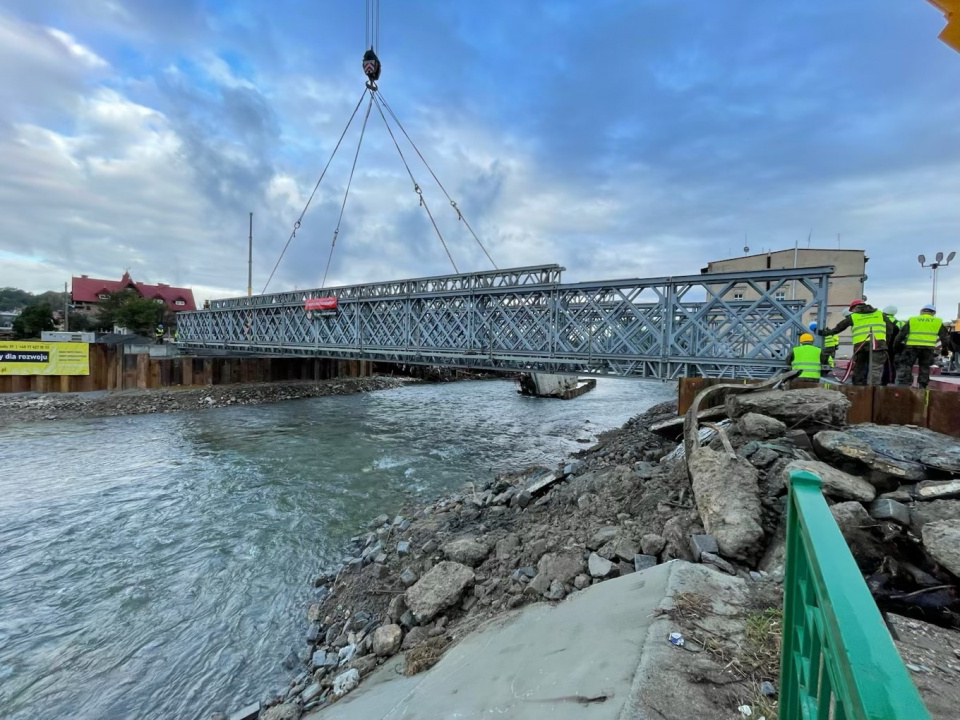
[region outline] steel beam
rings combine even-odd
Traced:
[[[825,321],[826,293],[832,266],[561,284],[559,265],[542,266],[218,300],[207,310],[178,313],[178,344],[192,352],[311,356],[514,371],[518,370],[667,379],[694,374],[715,377],[767,377],[783,367],[785,355],[807,327],[802,315],[816,308],[819,323]],[[304,311],[306,298],[337,296],[340,309],[331,315]],[[775,296],[794,281],[811,295],[811,299],[781,300]],[[758,297],[752,300],[730,300],[734,286],[750,288]]]

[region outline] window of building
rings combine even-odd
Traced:
[[[177,306],[185,306],[186,302],[182,299],[178,299],[173,303]]]
[[[109,299],[109,294],[104,293],[101,293],[97,295],[100,300],[105,300]]]
[[[785,291],[777,291],[775,294],[775,299],[779,301],[782,301],[786,299],[786,295]]]
[[[744,296],[742,292],[735,292],[733,295],[733,299],[736,300],[743,300]]]

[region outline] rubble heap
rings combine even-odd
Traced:
[[[700,429],[697,442],[677,445],[682,428],[673,403],[659,404],[556,468],[530,468],[471,484],[426,506],[406,508],[394,518],[383,514],[352,539],[341,567],[316,578],[318,600],[308,608],[307,647],[287,660],[300,671],[288,687],[265,698],[261,718],[299,717],[300,713],[339,699],[389,656],[405,651],[408,674],[427,668],[441,656],[444,648],[491,616],[532,602],[556,602],[589,586],[676,558],[705,563],[716,571],[771,585],[783,576],[787,475],[794,467],[812,470],[823,479],[823,492],[873,594],[884,607],[958,627],[956,593],[960,576],[960,441],[915,426],[844,425],[847,398],[831,390],[757,391],[728,397],[723,408],[708,411],[716,425]]]

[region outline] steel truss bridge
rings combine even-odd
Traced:
[[[610,375],[667,380],[692,375],[711,377],[768,377],[784,367],[784,358],[806,327],[811,309],[822,327],[825,320],[827,287],[833,266],[563,284],[558,264],[226,299],[211,302],[209,309],[178,313],[178,343],[184,350],[197,353],[307,356],[508,371],[531,371],[585,375]],[[338,299],[338,310],[331,312],[305,311],[305,300],[332,296]]]

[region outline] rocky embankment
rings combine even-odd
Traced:
[[[253,405],[294,399],[349,394],[394,388],[417,381],[407,378],[374,376],[362,378],[347,378],[319,381],[299,381],[222,385],[199,387],[126,390],[111,392],[29,395],[0,395],[0,426],[11,423],[107,416],[175,412],[233,405]]]
[[[295,676],[288,687],[235,715],[239,719],[290,720],[347,694],[388,657],[403,652],[407,675],[432,666],[449,646],[490,616],[530,603],[559,601],[594,584],[674,559],[702,562],[719,573],[735,575],[777,597],[783,572],[784,520],[788,474],[793,468],[811,469],[823,478],[823,493],[874,594],[880,603],[948,625],[956,624],[956,595],[960,566],[960,452],[960,443],[943,435],[912,427],[843,426],[848,402],[840,393],[822,390],[767,391],[727,398],[724,410],[713,410],[715,427],[702,429],[687,458],[672,403],[658,405],[556,468],[532,468],[467,485],[460,491],[422,507],[405,507],[396,516],[381,515],[352,539],[339,569],[316,578],[317,600],[307,610],[308,631],[305,645],[286,660]],[[773,650],[764,669],[717,684],[746,679],[764,695],[775,694],[777,650]],[[960,674],[960,660],[920,671]]]

